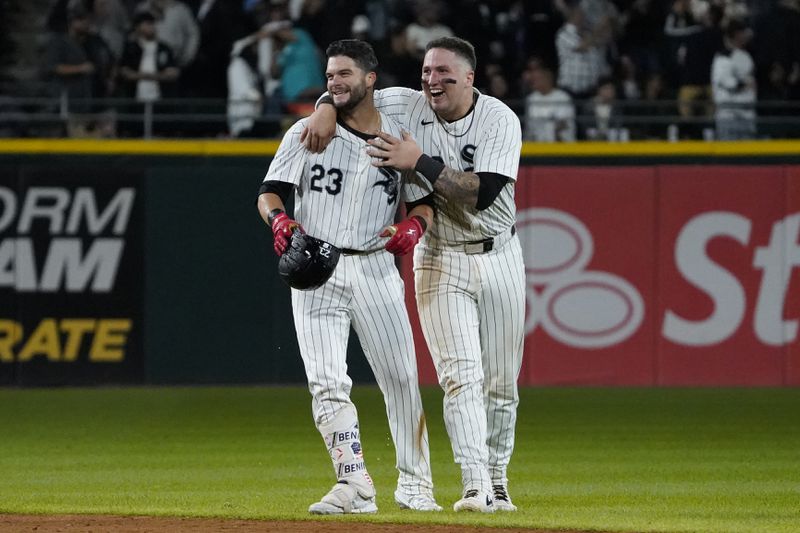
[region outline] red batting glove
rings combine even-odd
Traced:
[[[418,216],[415,216],[402,221],[395,225],[389,226],[379,235],[382,237],[391,237],[385,245],[385,249],[391,253],[400,256],[405,255],[411,251],[419,241],[424,231],[423,227]]]
[[[273,217],[271,228],[273,232],[275,253],[280,257],[287,250],[294,229],[299,227],[302,232],[302,226],[297,222],[289,217],[286,213],[282,212]]]

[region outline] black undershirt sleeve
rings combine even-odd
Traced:
[[[273,193],[280,197],[283,203],[286,204],[292,191],[293,191],[294,185],[290,183],[275,180],[263,181],[258,190],[258,196],[265,193]]]
[[[416,207],[420,205],[427,205],[431,207],[434,211],[436,210],[434,197],[433,193],[432,193],[418,200],[414,201],[405,202],[406,212],[409,212]]]
[[[511,178],[500,174],[488,172],[477,172],[480,181],[476,206],[477,211],[484,210],[491,206],[503,188]]]

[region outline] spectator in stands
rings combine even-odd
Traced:
[[[633,0],[628,9],[624,11],[621,17],[623,29],[618,45],[620,55],[629,57],[638,73],[645,78],[656,72],[660,72],[662,63],[660,57],[661,52],[665,20],[665,14],[660,0]]]
[[[91,101],[108,97],[114,89],[115,64],[112,52],[99,36],[91,32],[91,15],[81,4],[70,9],[67,15],[67,33],[56,33],[48,44],[45,63],[48,76],[54,83],[53,89],[57,95],[68,98],[71,114],[67,125],[68,135],[73,136],[113,136],[113,120],[104,114],[105,106]]]
[[[137,8],[137,12],[147,11],[153,14],[156,20],[156,39],[165,44],[171,49],[178,67],[183,69],[193,62],[197,53],[200,41],[200,31],[193,14],[186,4],[178,0],[143,0]]]
[[[313,103],[319,94],[325,91],[325,80],[319,51],[310,35],[305,30],[289,24],[267,33],[274,38],[280,50],[275,58],[273,75],[280,75],[280,89],[281,101],[285,109],[295,114],[302,114],[313,111]],[[310,108],[297,104],[305,104],[312,103]]]
[[[442,7],[441,3],[436,0],[417,0],[415,7],[415,20],[406,27],[405,34],[406,45],[408,54],[419,61],[423,60],[426,45],[432,40],[443,37],[453,36],[452,28],[440,23]]]
[[[371,25],[370,19],[366,15],[360,14],[354,17],[351,23],[350,38],[369,42],[371,39],[370,33]]]
[[[253,135],[258,125],[257,119],[262,115],[265,94],[262,92],[263,84],[258,68],[259,59],[258,55],[259,51],[258,43],[260,38],[259,32],[234,42],[231,53],[231,57],[227,72],[228,94],[228,101],[227,112],[229,133],[233,137],[248,137]]]
[[[481,92],[502,100],[508,101],[514,99],[518,96],[512,92],[517,88],[513,88],[508,81],[508,77],[503,66],[499,63],[487,63],[483,68],[484,75],[481,78],[485,80],[485,84],[480,87]]]
[[[756,65],[756,76],[759,88],[759,100],[776,99],[800,99],[800,0],[778,0],[777,5],[762,14],[755,22],[755,33],[752,45],[753,58]],[[772,109],[773,113],[780,114],[786,110]],[[797,115],[797,109],[789,112]],[[763,94],[762,87],[766,90]]]
[[[675,88],[677,92],[677,81],[680,75],[679,70],[686,52],[685,48],[688,37],[702,31],[701,22],[695,19],[690,6],[690,0],[672,0],[671,8],[665,20],[664,27],[664,36],[665,56],[667,60],[666,68],[668,72],[668,77],[676,82]]]
[[[640,75],[635,64],[630,57],[626,55],[622,55],[619,60],[616,66],[616,72],[615,77],[618,87],[618,94],[627,102],[633,102],[638,101],[641,97]]]
[[[600,80],[594,97],[588,102],[587,111],[592,120],[586,130],[586,137],[590,140],[606,140],[617,141],[620,137],[620,129],[622,125],[620,109],[617,99],[617,91],[615,81],[610,77],[605,77]]]
[[[554,4],[553,0],[526,0],[525,7],[527,22],[527,32],[526,36],[527,54],[542,57],[546,65],[558,65],[558,60],[555,42],[557,33],[563,23],[563,14]]]
[[[559,61],[559,69],[558,86],[567,91],[576,99],[584,99],[592,96],[601,77],[608,73],[608,66],[606,62],[604,44],[588,32],[585,25],[585,16],[577,0],[565,0],[566,22],[558,32],[556,38],[556,45]]]
[[[628,106],[625,110],[626,119],[625,123],[630,130],[630,138],[635,139],[667,139],[667,123],[666,118],[672,110],[672,102],[666,98],[665,89],[661,72],[653,71],[648,74],[643,82],[642,98],[633,105]]]
[[[616,50],[608,50],[609,47],[616,48],[616,39],[620,36],[621,24],[619,12],[614,4],[609,0],[581,0],[580,5],[585,17],[585,25],[597,45],[605,49],[606,53],[615,57]]]
[[[756,84],[754,76],[754,61],[745,48],[751,37],[751,30],[740,21],[730,21],[725,33],[725,49],[716,54],[713,61],[711,75],[714,102],[716,106],[716,117],[717,139],[725,140],[752,139],[756,133],[756,114],[754,105],[756,101]]]
[[[127,9],[121,0],[93,0],[92,10],[94,27],[96,31],[108,45],[117,61],[121,58],[124,48],[131,22]]]
[[[202,0],[196,6],[193,13],[200,32],[199,46],[194,60],[182,74],[185,95],[198,98],[224,99],[227,95],[226,75],[233,43],[247,33],[244,27],[244,16],[241,3],[227,0]]]
[[[136,13],[134,20],[134,27],[132,37],[127,43],[122,57],[120,72],[122,79],[126,82],[125,91],[126,95],[135,97],[138,102],[155,102],[165,97],[174,95],[174,83],[178,78],[180,72],[176,61],[170,48],[164,43],[157,39],[156,20],[155,16],[147,11]]]
[[[530,65],[528,74],[534,91],[526,97],[525,105],[524,138],[541,142],[575,142],[575,112],[571,97],[568,93],[556,87],[554,83],[554,74],[550,68],[542,63]]]
[[[289,1],[287,5],[289,18],[293,21],[296,26],[304,29],[313,38],[315,46],[322,50],[326,48],[332,41],[348,38],[353,18],[361,12],[360,6],[361,2],[350,0],[301,0],[298,18],[292,15],[295,2]]]
[[[691,9],[688,0],[676,0],[665,24],[665,33],[667,41],[671,78],[677,87],[678,112],[682,118],[710,116],[711,86],[711,66],[714,56],[722,47],[722,32],[719,26],[724,11],[718,6],[709,6],[700,13],[701,18],[697,19]],[[699,137],[696,132],[692,136]]]
[[[390,27],[389,40],[389,53],[381,57],[381,68],[385,69],[386,75],[379,77],[378,82],[385,87],[395,86],[420,87],[420,61],[408,54],[408,50],[405,27],[396,22]]]
[[[234,137],[267,137],[277,135],[280,125],[280,103],[271,83],[270,73],[262,67],[263,63],[272,63],[273,49],[273,34],[283,27],[291,27],[289,20],[277,20],[264,24],[261,29],[235,42],[231,52],[231,58],[227,73],[228,91],[228,103],[227,110],[229,134]]]
[[[130,39],[126,44],[121,62],[120,73],[123,84],[123,95],[134,98],[140,103],[128,107],[128,113],[145,116],[146,107],[165,98],[175,97],[178,90],[177,83],[180,72],[173,54],[169,46],[157,39],[156,20],[154,15],[146,11],[139,11],[134,17],[134,28]],[[139,137],[149,133],[141,118],[134,121],[121,122],[122,136]],[[159,124],[159,134],[182,135],[184,130],[177,129],[175,123]],[[161,112],[171,112],[169,107],[161,105],[156,109]]]
[[[529,33],[525,6],[523,0],[512,0],[502,5],[495,5],[494,12],[489,11],[493,17],[487,33],[488,49],[483,64],[493,63],[502,65],[507,79],[518,79],[525,67],[528,56],[527,41]],[[484,80],[480,76],[475,80],[479,83],[485,83],[487,87],[498,80],[496,76],[492,79]],[[518,87],[515,83],[510,93],[512,98],[517,96],[516,91]]]

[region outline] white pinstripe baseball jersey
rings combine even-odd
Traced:
[[[367,141],[356,131],[337,123],[335,136],[322,154],[312,154],[305,149],[299,138],[306,122],[302,119],[293,125],[285,135],[264,179],[291,183],[296,186],[294,217],[310,235],[324,240],[338,247],[362,250],[380,249],[382,245],[377,236],[381,229],[393,223],[399,201],[416,201],[430,193],[430,186],[411,172],[401,172],[395,169],[373,167],[366,152]],[[401,136],[401,128],[391,117],[381,114],[381,130],[395,136]]]
[[[374,96],[376,107],[408,128],[416,141],[428,155],[443,162],[448,167],[461,171],[497,173],[508,177],[514,182],[517,177],[522,138],[519,119],[511,109],[498,99],[475,92],[478,96],[474,110],[461,119],[450,123],[438,119],[422,92],[400,87],[377,90]],[[437,221],[425,236],[449,243],[460,243],[481,240],[499,235],[510,229],[515,221],[514,184],[510,182],[502,190],[491,206],[483,211],[458,203],[454,205],[437,193]]]
[[[295,218],[309,234],[345,249],[377,251],[367,254],[343,254],[330,279],[318,289],[307,291],[292,290],[293,317],[299,346],[312,398],[314,419],[330,453],[336,476],[373,493],[360,440],[357,411],[350,397],[352,382],[347,374],[347,347],[351,326],[355,331],[384,397],[391,434],[396,447],[398,478],[397,490],[408,497],[423,495],[431,497],[433,489],[427,432],[419,388],[413,337],[404,298],[404,286],[392,255],[382,249],[386,241],[378,236],[383,228],[393,223],[400,200],[414,201],[430,194],[430,186],[412,172],[401,173],[395,170],[375,167],[366,153],[367,144],[364,134],[337,123],[335,136],[322,154],[306,151],[299,139],[305,120],[294,124],[285,135],[264,179],[295,184]],[[388,116],[381,114],[381,129],[395,136],[401,136],[400,126]]]
[[[438,119],[423,93],[405,88],[391,88],[375,92],[375,105],[383,112],[395,118],[408,129],[422,150],[455,171],[490,172],[511,178],[490,206],[483,210],[436,195],[437,212],[435,222],[415,250],[414,262],[416,299],[422,328],[445,393],[444,418],[456,462],[461,466],[463,487],[491,493],[493,486],[508,486],[507,470],[514,447],[516,414],[519,399],[517,382],[522,360],[525,309],[524,268],[519,240],[511,231],[516,217],[514,187],[518,170],[522,136],[519,119],[506,105],[494,98],[478,93],[474,108],[462,119],[449,123]],[[466,253],[466,248],[457,244],[486,239],[494,237],[493,248],[485,253]]]

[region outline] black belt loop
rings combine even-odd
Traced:
[[[489,238],[479,241],[472,242],[466,244],[481,245],[483,248],[481,253],[485,253],[493,250],[494,246],[494,242],[495,238]],[[516,229],[513,224],[510,231],[512,238],[516,233]]]

